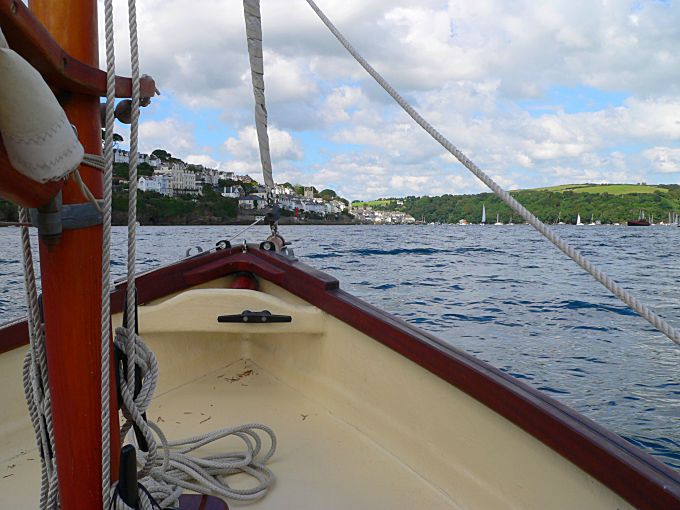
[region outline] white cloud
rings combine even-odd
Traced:
[[[140,150],[143,152],[150,152],[157,148],[163,148],[167,150],[176,157],[184,157],[195,147],[195,141],[193,133],[193,125],[177,118],[169,117],[160,121],[154,120],[141,122],[139,126]]]
[[[643,156],[651,162],[657,170],[663,173],[673,173],[680,172],[680,148],[654,147],[643,152]]]
[[[554,0],[550,2],[491,0],[422,0],[325,0],[318,2],[352,43],[436,128],[506,187],[532,187],[561,182],[662,180],[678,172],[678,149],[672,147],[680,136],[680,4],[645,1],[593,2],[589,0]],[[275,179],[340,188],[355,199],[383,195],[479,191],[483,187],[405,115],[345,52],[304,3],[270,0],[262,4],[266,93],[270,130]],[[189,8],[177,0],[138,0],[143,72],[153,74],[161,90],[176,100],[155,102],[171,116],[142,124],[143,151],[162,146],[174,154],[217,164],[256,176],[261,170],[252,121],[252,97],[241,2],[198,0]],[[198,121],[190,113],[205,108],[215,111],[235,135],[213,151],[193,132]],[[126,40],[124,7],[120,7],[118,56],[124,61]],[[322,148],[309,141],[302,147],[303,131],[323,140]],[[549,90],[565,91],[566,96],[546,96]],[[610,92],[619,92],[612,104],[607,104]],[[179,101],[182,112],[167,110]],[[123,61],[117,69],[127,72]]]
[[[226,140],[224,144],[225,149],[237,160],[257,160],[259,163],[259,149],[256,130],[252,125],[239,130],[237,137],[231,137]],[[269,126],[268,131],[270,150],[273,164],[276,160],[301,160],[304,154],[300,146],[287,131],[278,129],[273,126]]]
[[[191,164],[197,165],[201,165],[207,168],[219,168],[222,163],[205,154],[190,154],[184,158],[184,162],[185,161]]]

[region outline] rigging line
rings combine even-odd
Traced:
[[[33,227],[33,224],[29,222],[15,221],[0,221],[0,226],[4,226],[2,227],[8,226],[29,227]]]
[[[113,14],[112,0],[104,0],[105,32],[106,59],[107,65],[107,79],[105,119],[104,161],[103,184],[103,217],[102,266],[101,355],[101,400],[102,470],[102,509],[109,509],[111,480],[110,419],[110,385],[111,381],[110,364],[110,262],[111,228],[112,183],[113,163],[113,140],[115,89],[115,64]]]
[[[227,240],[229,241],[229,242],[241,235],[243,233],[247,231],[251,228],[263,220],[261,219],[256,219],[253,223],[249,225],[245,228]]]
[[[129,175],[128,200],[128,222],[127,283],[126,294],[127,322],[126,326],[132,332],[136,331],[136,300],[135,295],[136,261],[136,243],[138,168],[138,142],[140,107],[140,86],[139,53],[136,12],[136,0],[128,0],[129,41],[130,45],[132,90],[130,136]],[[129,368],[128,373],[128,385],[134,387],[136,364],[136,343],[132,341],[128,355]]]
[[[383,88],[404,110],[417,123],[433,138],[488,187],[504,202],[570,258],[627,305],[643,317],[657,329],[674,342],[680,346],[680,332],[597,267],[583,257],[581,253],[570,245],[503,189],[489,176],[474,163],[459,149],[448,140],[419,114],[374,68],[363,58],[320,9],[313,0],[306,0],[324,24],[355,59]]]

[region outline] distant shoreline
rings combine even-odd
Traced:
[[[149,223],[147,224],[141,223],[141,226],[245,226],[253,224],[255,220],[254,218],[245,218],[232,221],[222,222],[183,223]],[[279,225],[292,226],[335,226],[358,225],[362,223],[352,221],[337,221],[315,220],[290,221],[290,218],[284,217],[279,220]],[[128,223],[116,222],[112,226],[124,226]],[[267,225],[268,223],[263,220],[256,225]]]

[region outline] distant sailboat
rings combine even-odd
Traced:
[[[640,214],[638,220],[630,220],[627,222],[628,226],[650,226],[650,222],[646,219],[645,220],[644,211],[640,209]]]
[[[559,213],[558,214],[557,224],[562,225],[563,225],[566,223],[561,220],[561,212]]]
[[[583,225],[583,223],[581,221],[580,213],[577,213],[577,216],[576,225]]]
[[[596,223],[594,221],[594,216],[595,215],[591,214],[591,220],[589,224],[590,225],[596,225]]]
[[[482,215],[481,224],[486,224],[486,213],[485,206],[483,203]]]
[[[497,216],[496,221],[494,225],[503,225],[503,223],[499,221],[499,213],[497,213]]]

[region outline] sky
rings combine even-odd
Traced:
[[[318,4],[361,54],[437,129],[507,190],[580,182],[680,183],[680,2],[652,0],[474,0],[316,0]],[[344,50],[304,0],[261,0],[265,80],[274,180],[334,189],[347,199],[473,193],[487,188],[417,126]],[[140,147],[144,153],[161,147],[185,161],[247,174],[262,181],[254,124],[253,101],[241,0],[137,0],[141,71],[154,77],[162,94],[141,112]],[[129,73],[127,20],[124,2],[117,2],[116,23],[117,74]],[[116,131],[128,139],[126,127],[119,124]]]

